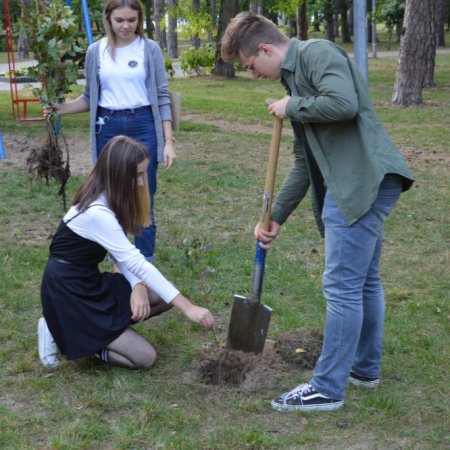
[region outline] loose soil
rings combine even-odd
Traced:
[[[193,368],[182,375],[182,382],[189,384],[200,382],[213,385],[238,387],[242,390],[253,392],[278,388],[283,377],[289,370],[296,369],[308,371],[313,368],[321,352],[323,339],[323,334],[316,330],[303,330],[298,329],[283,333],[277,341],[267,339],[262,356],[235,350],[224,349],[219,356],[213,357],[209,354],[198,360]]]

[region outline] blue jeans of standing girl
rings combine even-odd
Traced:
[[[148,260],[152,260],[154,256],[156,235],[156,227],[154,215],[154,198],[157,187],[157,140],[153,115],[150,106],[140,108],[121,110],[117,111],[99,107],[97,112],[96,129],[96,135],[97,155],[99,155],[102,149],[111,138],[118,135],[125,135],[145,144],[150,157],[150,161],[147,173],[151,204],[151,223],[150,227],[142,228],[142,236],[135,236],[135,245]]]
[[[322,216],[325,227],[325,269],[323,277],[323,289],[327,304],[325,332],[322,353],[316,365],[311,383],[317,391],[333,399],[342,400],[351,370],[364,377],[377,378],[380,374],[380,370],[385,310],[385,298],[380,273],[380,262],[385,220],[396,204],[401,192],[401,178],[394,175],[387,175],[381,183],[377,198],[369,211],[355,223],[350,226],[346,225],[329,190],[326,193]]]

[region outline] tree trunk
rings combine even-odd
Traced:
[[[437,3],[433,0],[429,0],[430,4],[429,11],[428,10],[429,18],[429,30],[425,38],[425,72],[423,84],[423,88],[431,87],[435,86],[434,78],[435,66],[435,61],[437,42],[438,33],[437,32],[438,21],[437,12]]]
[[[154,28],[152,19],[153,7],[152,0],[145,0],[145,7],[146,27],[147,37],[150,39],[154,39]]]
[[[403,26],[403,21],[401,24],[397,24],[396,27],[396,39],[397,43],[400,43],[402,34]],[[404,19],[403,20],[404,22]]]
[[[264,0],[260,0],[258,6],[258,14],[263,15],[264,13]]]
[[[210,8],[212,20],[211,21],[214,30],[217,24],[217,4],[216,0],[211,0]],[[211,31],[209,34],[209,40],[210,42],[214,40],[213,32]]]
[[[29,57],[29,52],[28,39],[22,26],[21,25],[20,30],[18,44],[18,58],[23,59],[28,59]],[[23,8],[29,10],[30,6],[30,4],[29,0],[21,0],[22,5],[23,7],[21,10],[21,17],[23,17],[24,13]],[[34,37],[29,37],[32,38]]]
[[[334,42],[334,19],[333,4],[333,0],[324,0],[323,6],[324,18],[326,23],[325,38],[333,42]]]
[[[307,7],[307,1],[303,0],[301,5],[297,10],[297,38],[301,40],[308,40],[308,30]]]
[[[348,17],[348,8],[346,2],[342,2],[340,11],[341,21],[341,26],[342,42],[345,43],[350,43],[351,41],[351,36],[349,28]]]
[[[234,79],[235,75],[234,65],[232,64],[225,63],[221,57],[220,50],[220,42],[227,26],[231,20],[238,12],[238,0],[221,0],[220,5],[218,31],[216,39],[216,51],[215,66],[213,72],[214,76],[221,76]]]
[[[348,28],[350,36],[354,36],[354,5],[352,1],[352,4],[350,8],[348,9],[347,14],[347,18]]]
[[[249,10],[253,13],[261,15],[263,15],[264,9],[263,0],[251,0],[250,3]]]
[[[408,0],[405,5],[405,12],[404,23],[401,42],[392,102],[403,106],[418,105],[422,103],[422,92],[426,76],[427,76],[432,59],[434,72],[434,60],[436,36],[435,17],[435,0]],[[433,52],[433,55],[429,55],[428,52]],[[432,49],[434,40],[434,52]]]
[[[164,0],[154,0],[154,9],[155,31],[156,39],[162,49],[167,49],[167,42],[165,26],[165,9]]]
[[[334,25],[333,32],[335,38],[336,38],[340,37],[339,24],[339,15],[336,11],[333,15],[333,27]]]
[[[169,30],[168,54],[170,58],[175,59],[173,58],[178,58],[178,50],[177,27],[177,0],[168,0]]]
[[[377,35],[376,28],[375,26],[375,34],[374,31],[374,27],[372,9],[372,1],[368,0],[367,5],[367,28],[368,42],[373,44],[373,39],[374,33],[376,39],[375,43],[376,43],[380,42]]]
[[[437,26],[438,40],[437,45],[441,47],[445,47],[445,14],[446,0],[438,0],[437,3]]]
[[[191,43],[194,48],[194,49],[198,50],[200,47],[200,37],[197,31],[191,37]],[[200,0],[192,0],[192,9],[194,12],[198,12],[200,5]]]

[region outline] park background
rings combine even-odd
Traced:
[[[237,72],[232,80],[195,69],[200,76],[177,76],[169,80],[170,89],[182,95],[181,129],[176,133],[178,160],[174,169],[159,172],[159,188],[156,205],[159,229],[156,266],[196,302],[210,308],[219,322],[215,334],[205,332],[175,311],[138,326],[138,330],[154,344],[160,356],[156,366],[148,371],[131,371],[107,366],[91,358],[63,363],[55,372],[43,368],[37,354],[36,320],[41,316],[39,286],[51,236],[64,214],[56,183],[31,180],[25,164],[31,150],[43,144],[44,122],[20,122],[12,117],[10,91],[0,92],[0,126],[5,157],[0,163],[0,447],[7,449],[158,449],[440,449],[448,446],[448,311],[449,203],[450,55],[440,46],[435,57],[434,86],[424,89],[422,105],[404,108],[391,104],[400,47],[381,21],[378,25],[378,58],[369,58],[369,86],[379,116],[411,166],[417,181],[387,221],[383,265],[387,307],[382,383],[374,392],[348,387],[344,409],[326,414],[281,414],[271,410],[269,402],[277,393],[309,379],[315,350],[323,329],[326,305],[322,297],[323,242],[316,230],[308,196],[286,224],[267,260],[263,301],[273,308],[267,350],[260,364],[238,385],[214,384],[209,371],[225,342],[233,294],[249,294],[254,251],[253,228],[259,217],[272,123],[264,105],[264,98],[284,95],[280,84],[253,79],[246,72]],[[67,187],[69,200],[90,169],[87,114],[64,117],[60,126],[69,147],[71,175]],[[277,189],[292,162],[292,135],[289,124],[285,122],[277,180]],[[192,44],[189,34],[180,35],[180,47],[188,50]],[[83,86],[75,86],[69,97],[80,95]],[[335,41],[353,52],[352,43],[342,43],[338,36]],[[318,32],[310,37],[325,37],[323,24]],[[7,61],[6,53],[0,53],[0,64]],[[208,41],[207,33],[201,35],[201,44]],[[24,89],[21,95],[32,96],[30,89]]]

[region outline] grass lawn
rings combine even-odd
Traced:
[[[278,372],[265,365],[266,371],[241,387],[210,384],[200,375],[205,363],[216,359],[225,341],[233,295],[250,293],[254,251],[253,228],[259,217],[272,122],[263,105],[264,98],[283,95],[279,84],[242,77],[232,81],[207,77],[170,80],[170,89],[182,93],[182,122],[177,137],[178,162],[170,172],[160,168],[156,210],[158,228],[156,266],[188,296],[211,309],[219,324],[215,335],[203,331],[175,310],[136,327],[155,346],[160,357],[155,367],[147,371],[130,371],[105,365],[91,358],[66,362],[52,372],[41,366],[37,352],[36,326],[41,313],[39,287],[51,236],[64,212],[54,184],[31,183],[23,165],[29,150],[43,139],[43,123],[19,123],[11,118],[9,92],[0,93],[0,121],[6,156],[0,165],[0,448],[13,449],[322,449],[439,449],[448,447],[448,373],[449,205],[450,54],[436,57],[436,87],[424,91],[424,105],[411,109],[389,105],[395,74],[396,58],[369,60],[370,87],[379,116],[413,168],[416,182],[387,221],[383,265],[387,307],[382,382],[373,392],[349,386],[344,409],[332,413],[282,414],[271,410],[270,400],[284,390],[309,379],[311,371],[289,363],[293,355],[287,354]],[[323,331],[326,306],[322,296],[323,243],[315,227],[308,196],[285,225],[267,259],[263,301],[274,309],[268,337],[277,344],[288,332],[306,333]],[[72,176],[68,184],[69,199],[84,177],[78,160],[88,161],[87,114],[63,118],[63,130],[72,147]],[[288,132],[282,139],[277,189],[291,164],[292,142]]]

